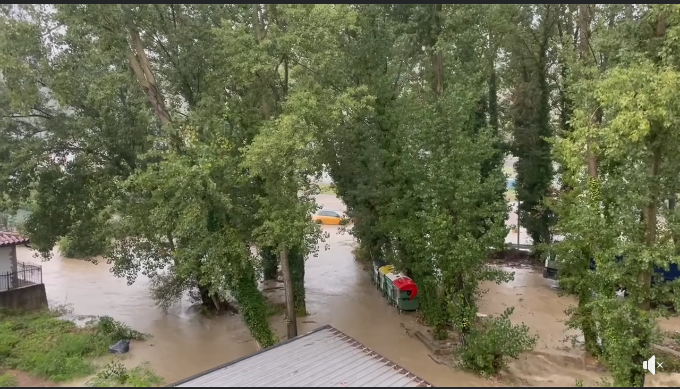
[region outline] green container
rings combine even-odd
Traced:
[[[419,297],[417,296],[412,299],[410,299],[408,292],[399,290],[393,283],[387,295],[388,299],[392,305],[396,306],[399,312],[404,311],[416,311],[419,307]]]
[[[394,284],[392,282],[389,278],[387,278],[385,274],[380,273],[379,275],[380,279],[380,287],[383,297],[385,297],[389,299],[391,298],[392,290],[394,288]]]
[[[383,297],[387,297],[388,291],[393,285],[391,281],[386,276],[387,273],[391,273],[393,267],[389,265],[385,265],[378,268],[377,271],[378,287],[382,292]]]
[[[373,262],[373,265],[371,275],[371,282],[375,285],[377,289],[381,289],[380,268],[388,264],[384,260],[378,259]]]
[[[397,305],[397,307],[401,313],[401,311],[414,311],[418,310],[419,306],[419,296],[417,296],[412,299],[408,296],[406,292],[400,292],[400,296]]]

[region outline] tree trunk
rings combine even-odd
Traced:
[[[259,249],[259,254],[262,261],[263,275],[263,279],[266,281],[277,281],[278,266],[279,262],[278,257],[275,252],[271,247],[263,247]]]
[[[277,340],[270,327],[267,318],[267,307],[264,297],[257,287],[256,280],[252,266],[246,270],[248,276],[240,276],[233,292],[242,310],[242,318],[260,346],[267,347],[273,345]],[[172,123],[172,118],[168,110],[161,90],[157,83],[147,56],[145,52],[143,43],[139,34],[136,30],[130,29],[131,48],[126,54],[131,67],[139,83],[150,102],[162,125],[166,126]],[[215,296],[211,296],[203,287],[200,291],[202,302],[208,306],[213,305],[219,313],[225,309],[236,310],[227,303],[219,301]],[[170,134],[170,140],[173,147],[176,151],[181,152],[182,141],[176,134]],[[170,241],[172,246],[172,237]]]
[[[209,291],[207,290],[209,289],[199,285],[198,287],[199,295],[200,293],[201,302],[203,305],[207,305],[211,304],[211,297]]]
[[[568,77],[569,70],[567,60],[564,56],[560,56],[559,59],[561,84],[562,84],[559,90],[560,106],[560,130],[563,136],[567,134],[570,130],[570,121],[572,114],[572,109],[573,107],[572,102],[567,93],[569,86],[568,81]],[[563,45],[565,42],[564,36],[566,35],[564,30],[568,27],[571,28],[571,23],[559,21],[558,24],[558,29],[560,41]]]
[[[625,7],[625,18],[627,22],[632,22],[633,20],[633,5],[631,4],[626,4]]]
[[[676,213],[677,199],[677,195],[678,191],[677,186],[674,185],[673,196],[668,199],[668,209],[672,212],[673,218],[677,218]],[[676,233],[673,233],[672,237],[675,247],[675,251],[676,255],[680,254],[680,234]]]
[[[569,83],[569,69],[567,61],[564,55],[560,55],[559,60],[561,84],[559,89],[560,119],[560,128],[561,136],[566,136],[571,130],[570,122],[573,112],[573,103],[568,95]],[[574,28],[570,10],[567,10],[561,14],[561,20],[557,22],[559,36],[561,44],[566,47],[566,36],[572,37],[576,33],[578,29]],[[560,191],[564,192],[568,192],[573,189],[563,181]],[[560,165],[558,172],[563,176],[566,172],[565,167]]]
[[[586,308],[591,298],[591,292],[588,290],[579,295],[579,300],[580,314],[582,317],[582,328],[586,349],[590,354],[597,355],[601,352],[598,342],[596,328],[592,320],[592,313],[590,309]],[[590,56],[590,22],[591,20],[589,4],[579,4],[579,52],[581,60],[585,63]],[[588,172],[591,184],[596,184],[598,181],[598,162],[593,149],[592,138],[588,138],[586,147]],[[591,253],[585,253],[588,257],[588,267]]]
[[[266,348],[275,344],[278,340],[276,336],[272,331],[268,321],[268,308],[266,300],[264,296],[258,288],[256,282],[256,275],[252,266],[246,263],[246,267],[240,270],[238,278],[232,292],[241,309],[241,315],[246,325],[257,342],[259,346]]]
[[[269,120],[271,113],[267,94],[266,92],[269,87],[267,83],[266,76],[259,71],[257,73],[260,80],[261,94],[261,107],[264,120]],[[252,4],[252,17],[253,33],[256,43],[259,45],[262,40],[263,36],[262,26],[260,20],[260,4]]]
[[[307,316],[306,303],[306,293],[304,284],[305,270],[305,257],[302,250],[298,249],[292,249],[289,254],[289,264],[291,276],[291,280],[294,292],[294,304],[297,317],[298,316]]]
[[[229,312],[238,313],[238,308],[230,302],[220,299],[218,295],[209,293],[208,288],[202,286],[198,286],[202,306],[211,311],[214,311],[216,315],[218,315]]]
[[[648,203],[643,212],[645,224],[645,243],[649,248],[655,244],[657,232],[657,224],[658,186],[655,182],[651,187]],[[646,311],[650,310],[651,303],[649,297],[651,287],[652,275],[651,270],[643,271],[639,276],[639,281],[642,286],[645,297],[640,306],[641,309]],[[649,164],[649,172],[650,176],[654,181],[658,177],[661,159],[661,153],[660,148],[657,144],[653,149]],[[657,129],[661,124],[656,124]]]
[[[649,173],[652,183],[649,196],[648,203],[644,210],[645,225],[646,229],[645,234],[645,244],[651,248],[655,243],[657,232],[657,222],[658,217],[657,213],[659,197],[659,190],[657,180],[660,171],[661,155],[661,148],[660,141],[657,137],[662,128],[663,124],[659,122],[651,124],[650,133],[650,141],[652,153],[649,162]],[[651,305],[649,297],[651,286],[652,274],[651,269],[640,274],[639,281],[646,296],[640,305],[640,309],[648,311]],[[662,12],[657,16],[656,37],[661,39],[665,36],[666,28],[666,21]]]
[[[521,118],[522,125],[516,126],[514,140],[515,150],[514,154],[518,159],[516,166],[516,189],[518,205],[518,224],[524,228],[533,241],[533,252],[538,253],[542,243],[550,243],[550,225],[553,219],[552,212],[547,206],[546,199],[550,198],[554,172],[550,143],[546,140],[552,136],[552,129],[550,119],[550,102],[551,90],[548,80],[550,38],[553,34],[554,19],[557,17],[552,5],[545,5],[545,10],[541,18],[540,27],[541,35],[537,37],[537,53],[529,53],[536,58],[529,63],[522,59],[521,64],[524,82],[515,91],[515,96],[519,98],[515,107],[520,109],[514,118]]]
[[[136,77],[144,92],[147,96],[156,114],[163,125],[166,125],[172,122],[171,116],[167,108],[161,91],[157,84],[156,80],[147,57],[139,33],[131,29],[130,34],[132,47],[127,53],[128,58],[131,67]]]
[[[545,20],[542,24],[543,35],[539,55],[539,88],[540,92],[539,113],[539,137],[538,142],[539,148],[542,152],[538,161],[548,173],[545,178],[545,182],[541,182],[542,190],[538,214],[540,228],[539,232],[540,242],[545,243],[551,243],[550,231],[552,216],[551,210],[547,208],[546,199],[550,198],[553,178],[553,170],[551,152],[551,146],[547,139],[553,136],[550,118],[551,102],[551,90],[548,80],[549,75],[548,70],[549,66],[548,51],[550,47],[550,38],[553,32],[550,27],[554,24],[551,20],[556,17],[553,13],[551,5],[546,5]],[[533,251],[538,251],[535,246]]]
[[[581,60],[587,62],[587,58],[591,57],[590,48],[590,4],[579,4],[580,33],[579,49]],[[598,162],[593,149],[593,142],[591,137],[589,137],[586,147],[587,156],[588,174],[591,179],[597,179],[598,175]]]
[[[488,82],[488,101],[489,123],[497,137],[499,134],[499,126],[498,103],[497,91],[498,87],[497,73],[495,67],[495,63],[496,49],[494,48],[490,55],[490,74]]]
[[[289,340],[297,336],[297,322],[295,308],[295,301],[293,285],[290,266],[288,249],[284,248],[280,254],[280,259],[283,278],[286,304],[287,328],[287,336]]]

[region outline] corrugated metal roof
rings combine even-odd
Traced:
[[[173,387],[431,387],[432,385],[363,345],[330,325],[326,325],[305,335],[281,343],[246,357],[234,361],[168,386]]]

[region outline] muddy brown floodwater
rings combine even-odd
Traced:
[[[238,316],[207,318],[195,313],[188,301],[180,301],[165,314],[155,307],[147,287],[147,279],[140,277],[135,284],[128,286],[125,280],[114,277],[105,263],[94,265],[88,262],[60,257],[55,249],[55,257],[49,262],[43,263],[43,277],[50,304],[70,306],[74,315],[108,315],[138,330],[153,335],[149,341],[134,342],[124,364],[131,366],[147,361],[168,384],[254,352],[256,347],[248,331]],[[330,324],[437,386],[485,386],[502,384],[437,363],[425,346],[410,333],[419,326],[412,315],[400,314],[383,299],[352,255],[353,239],[349,234],[339,234],[337,226],[323,226],[330,236],[320,247],[318,256],[309,258],[306,265],[307,308],[311,315],[299,319],[299,332],[304,333],[325,324]],[[489,291],[480,304],[480,311],[489,314],[499,314],[508,306],[517,307],[512,321],[527,323],[540,338],[536,349],[539,353],[526,356],[512,363],[510,382],[554,386],[574,386],[576,379],[582,379],[586,383],[595,384],[603,374],[564,364],[559,358],[572,352],[567,350],[563,322],[565,308],[574,301],[565,297],[558,297],[549,280],[545,280],[535,269],[512,269],[516,273],[514,282],[500,285],[488,285]],[[317,200],[325,209],[344,210],[342,202],[332,195],[319,195]],[[19,261],[37,262],[28,248],[18,248]],[[284,334],[285,325],[280,316],[274,316],[272,323],[280,335]],[[80,385],[84,380],[70,384]]]

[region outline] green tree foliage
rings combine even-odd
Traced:
[[[262,264],[262,271],[264,280],[277,280],[278,264],[278,257],[275,252],[273,248],[261,246],[259,250],[259,254],[261,258]]]
[[[561,286],[579,297],[570,324],[584,332],[587,350],[608,364],[618,385],[640,385],[643,381],[640,362],[656,337],[652,305],[673,300],[674,284],[653,283],[653,270],[677,262],[680,245],[676,199],[680,184],[677,160],[678,7],[643,5],[418,5],[398,4],[256,5],[252,4],[178,5],[71,5],[3,6],[0,33],[0,213],[10,215],[29,204],[31,213],[22,227],[45,258],[62,238],[67,252],[88,257],[100,255],[113,264],[114,273],[133,282],[140,273],[152,278],[153,296],[164,309],[189,291],[201,303],[223,312],[232,300],[260,345],[267,346],[278,340],[267,321],[267,306],[258,281],[277,278],[280,266],[288,304],[289,337],[296,335],[295,315],[305,314],[304,261],[316,252],[321,230],[310,221],[318,188],[312,180],[327,170],[354,223],[351,230],[367,257],[388,260],[419,283],[423,316],[441,338],[453,327],[475,347],[463,358],[483,371],[498,370],[504,356],[515,356],[533,344],[524,327],[509,326],[509,312],[484,327],[475,326],[481,282],[502,282],[512,276],[486,264],[489,253],[502,247],[507,233],[502,158],[508,150],[519,158],[516,180],[520,218],[540,252],[543,247],[560,262]],[[619,300],[613,291],[625,286],[629,298]],[[504,336],[518,341],[498,346]]]
[[[334,57],[339,43],[333,33],[352,26],[354,14],[348,6],[172,5],[59,5],[55,6],[6,7],[2,22],[3,108],[2,191],[10,201],[4,208],[16,208],[31,197],[36,205],[24,228],[46,259],[55,243],[64,236],[77,256],[101,253],[113,265],[114,273],[133,282],[139,273],[152,277],[153,294],[162,308],[191,290],[203,304],[224,310],[229,294],[236,299],[242,315],[261,345],[270,345],[275,339],[266,321],[264,298],[258,290],[260,259],[251,255],[252,244],[289,254],[290,269],[283,271],[289,290],[299,291],[291,301],[301,313],[307,311],[304,302],[304,259],[315,251],[319,229],[310,223],[309,215],[316,206],[310,196],[315,189],[308,177],[320,172],[316,132],[319,124],[338,124],[344,116],[356,122],[355,114],[343,114],[343,108],[355,104],[352,93],[318,88],[318,73],[331,74],[330,68],[313,70],[310,59],[323,66],[325,60]],[[327,50],[317,57],[318,37],[328,36]]]
[[[387,257],[422,286],[423,310],[428,321],[442,331],[452,325],[466,334],[475,319],[479,282],[507,280],[508,275],[486,265],[487,254],[503,245],[507,205],[502,195],[505,181],[500,165],[504,149],[500,140],[499,57],[513,21],[493,22],[513,6],[385,5],[67,5],[6,7],[2,34],[3,95],[2,190],[15,207],[31,198],[36,206],[24,227],[45,259],[62,236],[75,248],[101,248],[116,274],[133,282],[140,273],[153,278],[153,294],[163,308],[192,289],[203,303],[222,310],[229,295],[237,301],[242,316],[261,346],[276,341],[266,321],[264,298],[256,286],[261,274],[271,279],[276,267],[271,257],[278,257],[287,291],[289,336],[295,335],[293,307],[304,313],[304,260],[315,251],[320,229],[308,220],[316,205],[311,197],[318,189],[310,179],[327,168],[356,223],[352,231],[373,258]],[[260,248],[258,257],[251,254],[253,245]]]
[[[294,286],[294,292],[295,308],[299,315],[303,315],[307,314],[305,300],[306,292],[304,286],[305,262],[308,254],[294,246],[289,253],[290,268],[291,274],[291,281]],[[259,251],[262,262],[262,272],[264,280],[278,280],[279,258],[275,251],[268,247],[261,247]]]
[[[138,165],[137,154],[146,151],[150,145],[147,138],[154,130],[152,118],[143,107],[144,99],[121,58],[117,61],[108,61],[99,48],[75,29],[57,39],[53,28],[60,23],[49,18],[45,6],[7,9],[14,14],[14,18],[3,17],[1,66],[3,75],[1,98],[3,102],[1,144],[2,166],[2,191],[13,202],[7,205],[15,209],[32,197],[35,207],[24,226],[31,236],[32,241],[46,256],[59,238],[68,234],[86,245],[101,235],[111,217],[110,205],[116,194],[116,180],[125,180]],[[60,52],[65,45],[72,49]],[[100,240],[93,245],[102,245]]]
[[[541,243],[551,243],[550,228],[554,219],[553,214],[545,200],[550,197],[553,178],[553,165],[550,142],[553,132],[553,124],[551,118],[551,95],[553,91],[553,84],[550,80],[549,69],[553,61],[549,56],[558,21],[560,5],[555,4],[519,6],[517,18],[519,23],[512,35],[515,41],[511,48],[511,65],[508,76],[513,79],[509,110],[513,132],[512,152],[518,159],[515,168],[517,174],[515,183],[517,192],[519,224],[526,229],[537,250]]]
[[[101,243],[95,246],[88,244],[83,245],[83,241],[72,241],[68,236],[64,236],[59,240],[58,245],[60,253],[63,256],[69,258],[89,259],[104,253],[106,249],[106,242],[107,236],[102,236],[102,240],[87,243]]]
[[[536,336],[529,335],[529,329],[525,324],[514,325],[509,318],[515,308],[511,307],[506,309],[498,318],[489,318],[473,329],[467,338],[460,355],[463,366],[486,375],[497,374],[506,366],[509,358],[517,359],[521,353],[531,351],[535,345],[537,340]]]
[[[198,288],[203,301],[220,309],[222,296],[230,289],[239,301],[241,311],[262,346],[270,345],[274,338],[266,322],[264,297],[257,291],[255,265],[248,246],[254,241],[258,221],[251,217],[261,205],[257,195],[265,194],[260,177],[251,176],[242,164],[242,145],[250,143],[282,100],[268,84],[276,79],[280,52],[269,50],[272,46],[251,47],[252,39],[258,39],[256,28],[250,23],[253,14],[251,6],[76,6],[24,7],[20,15],[8,8],[3,23],[3,87],[6,113],[3,117],[3,192],[16,204],[34,192],[36,208],[25,226],[35,246],[47,257],[60,237],[67,236],[71,245],[99,247],[105,236],[106,258],[114,263],[114,272],[133,281],[139,272],[152,276],[165,268],[168,288],[177,299],[185,289]],[[252,72],[254,64],[262,66],[263,55],[271,57],[272,67]],[[235,59],[218,66],[225,56]],[[254,101],[262,109],[252,109]]]
[[[597,155],[593,151],[591,137],[586,133],[587,152],[582,155],[581,166],[574,171],[557,147],[557,159],[561,165],[561,177],[564,188],[569,189],[562,193],[559,201],[553,204],[560,217],[556,230],[564,239],[552,248],[561,263],[560,286],[578,297],[578,305],[567,310],[571,316],[568,325],[583,332],[586,350],[593,355],[597,356],[601,354],[601,344],[591,303],[594,297],[592,283],[602,281],[594,278],[591,269],[591,259],[598,248],[588,243],[601,237],[596,231],[594,235],[581,240],[588,232],[582,228],[584,224],[604,228],[597,212],[582,212],[581,204],[585,205],[587,210],[599,210],[601,201]],[[568,139],[574,136],[574,106],[590,111],[596,110],[592,100],[582,87],[597,73],[598,63],[591,56],[591,35],[593,23],[599,15],[593,13],[594,9],[587,5],[579,5],[575,23],[574,46],[568,44],[563,50],[563,66],[571,69],[571,75],[564,82],[563,101],[568,101],[573,105],[569,109],[569,129],[563,128],[562,137]],[[574,184],[583,178],[591,190],[585,199],[579,190],[574,190]],[[592,123],[597,124],[601,122],[598,110],[598,115],[592,118]],[[566,24],[572,27],[571,18]],[[562,115],[563,127],[566,116]],[[573,16],[571,10],[566,15]],[[587,166],[586,170],[581,170],[582,166]],[[566,42],[562,36],[561,42]]]
[[[592,44],[609,61],[606,67],[583,66],[577,81],[573,82],[576,107],[573,118],[573,132],[557,142],[557,154],[568,170],[567,180],[572,191],[561,199],[559,229],[566,239],[555,248],[562,257],[562,267],[566,268],[564,283],[579,289],[579,294],[584,297],[575,313],[576,322],[602,340],[602,358],[612,371],[615,386],[644,386],[642,362],[651,355],[651,345],[659,339],[655,318],[666,310],[651,311],[650,306],[677,300],[676,283],[665,283],[653,275],[655,268],[668,269],[671,263],[677,263],[675,212],[666,200],[677,196],[676,184],[680,172],[676,161],[677,149],[678,70],[672,53],[676,51],[674,40],[677,6],[657,6],[637,5],[634,12],[622,7],[585,8],[581,11],[599,12],[600,33],[593,36]],[[618,298],[614,292],[621,287],[626,289],[626,299]],[[587,269],[591,258],[595,261],[596,271]],[[598,18],[592,18],[593,25],[597,26]],[[593,175],[593,161],[597,169]]]
[[[338,195],[346,202],[351,217],[355,219],[353,233],[373,259],[386,258],[415,278],[422,291],[422,310],[428,322],[443,329],[452,324],[465,331],[474,321],[479,282],[506,279],[507,275],[486,267],[485,260],[492,247],[500,247],[507,232],[504,222],[507,212],[505,200],[500,196],[505,180],[498,160],[502,153],[495,123],[496,116],[487,114],[487,106],[496,107],[495,102],[487,104],[492,66],[489,66],[490,46],[483,35],[489,28],[493,9],[473,7],[390,5],[357,5],[357,31],[346,31],[354,43],[340,46],[343,54],[333,65],[335,76],[320,80],[331,89],[361,84],[372,98],[367,101],[367,111],[354,122],[349,118],[321,133],[322,157],[334,180]]]

